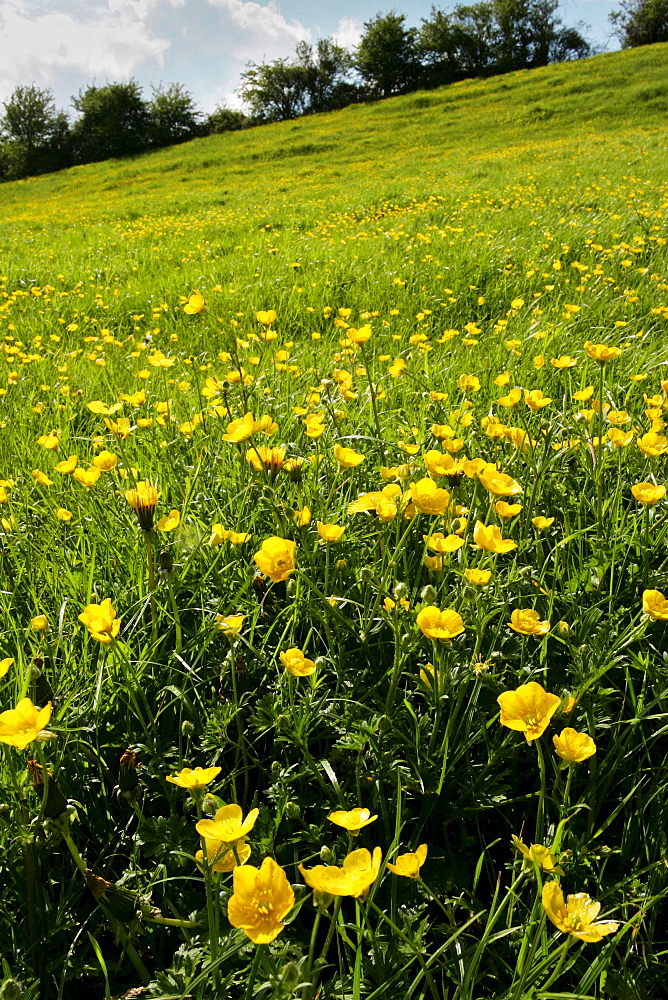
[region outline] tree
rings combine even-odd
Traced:
[[[148,146],[150,139],[150,111],[142,96],[142,89],[136,81],[132,79],[126,83],[114,83],[99,87],[91,85],[81,90],[71,102],[80,116],[72,130],[75,146],[75,156],[79,162],[89,162],[136,153]]]
[[[241,83],[238,92],[242,99],[249,107],[253,116],[260,122],[268,122],[292,119],[303,113],[307,106],[307,76],[304,67],[290,62],[286,59],[280,59],[268,64],[259,64],[249,63],[247,68],[241,75]]]
[[[314,50],[311,45],[305,42],[299,42],[296,48],[296,63],[303,68],[306,91],[306,111],[313,113],[329,111],[343,107],[355,100],[359,93],[359,88],[352,83],[349,78],[354,63],[352,55],[329,39],[318,39]]]
[[[70,143],[69,124],[65,113],[56,109],[52,92],[32,85],[16,87],[4,105],[4,114],[0,120],[0,137],[3,141],[2,145],[3,175],[10,179],[61,168],[69,163]]]
[[[203,134],[202,117],[191,94],[180,83],[173,83],[165,88],[161,85],[152,89],[152,99],[148,108],[150,120],[149,127],[151,145],[166,146],[183,142]]]
[[[365,31],[355,51],[355,65],[366,84],[372,96],[381,98],[409,90],[417,81],[420,75],[420,64],[417,47],[417,28],[405,28],[405,15],[392,12],[379,15],[364,24]]]
[[[243,111],[223,107],[219,107],[212,112],[206,119],[204,123],[203,129],[206,134],[219,134],[230,131],[240,130],[249,127],[253,124],[253,120],[246,115]]]
[[[425,83],[436,86],[464,78],[486,75],[494,69],[498,48],[498,28],[491,3],[481,2],[473,5],[457,5],[450,14],[432,7],[430,20],[424,20],[419,34],[419,50],[423,60]]]
[[[620,9],[611,13],[609,17],[621,42],[623,48],[634,47],[668,41],[668,0],[622,0]]]

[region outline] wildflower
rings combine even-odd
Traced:
[[[4,677],[7,673],[14,662],[14,657],[7,657],[0,660],[0,678]]]
[[[514,387],[508,394],[497,399],[498,404],[505,407],[512,408],[518,404],[522,395],[522,390],[518,387]]]
[[[89,488],[95,485],[99,478],[101,473],[99,468],[91,467],[87,469],[76,468],[73,473],[73,478],[82,485]]]
[[[36,616],[31,619],[31,624],[32,628],[36,631],[41,631],[45,630],[48,626],[48,620],[46,616],[42,614]]]
[[[618,357],[623,352],[619,347],[609,347],[603,344],[595,344],[590,341],[585,341],[584,348],[587,354],[593,359],[603,364]]]
[[[457,387],[463,392],[478,392],[481,387],[480,381],[475,375],[463,374],[457,378]]]
[[[456,459],[449,453],[443,453],[436,450],[429,450],[423,456],[423,461],[430,475],[439,477],[443,476],[447,477],[451,487],[457,486],[465,471],[466,458]]]
[[[247,936],[256,944],[266,944],[274,940],[284,927],[282,920],[294,905],[294,893],[283,869],[271,857],[266,857],[259,869],[251,865],[245,864],[235,867],[233,873],[233,894],[228,901],[228,918],[232,926],[243,929]]]
[[[426,844],[421,844],[415,852],[401,855],[396,858],[394,863],[387,862],[387,868],[395,874],[406,877],[419,879],[420,875],[420,869],[426,860],[428,848]]]
[[[503,539],[499,528],[492,525],[486,526],[481,522],[477,520],[474,530],[474,542],[477,547],[484,550],[499,554],[507,553],[517,548],[517,544],[510,539]]]
[[[316,413],[310,414],[305,418],[304,423],[306,428],[305,435],[312,439],[318,439],[324,432],[324,424],[325,414],[323,410]]]
[[[327,819],[356,836],[359,834],[359,830],[375,821],[378,817],[371,814],[369,809],[357,807],[349,811],[338,810],[330,814]]]
[[[505,501],[501,500],[494,503],[494,509],[499,516],[504,518],[513,517],[520,513],[522,509],[522,505],[518,503],[513,504],[509,504]]]
[[[551,364],[556,368],[561,370],[575,367],[577,363],[577,360],[568,355],[561,355],[560,357],[551,359]]]
[[[468,582],[475,586],[485,586],[490,580],[492,575],[491,571],[472,568],[464,570],[464,576]]]
[[[59,445],[59,436],[60,432],[55,432],[46,435],[42,435],[37,439],[37,443],[46,449],[54,451],[58,449]]]
[[[0,714],[0,742],[23,750],[32,742],[36,740],[41,741],[53,736],[43,728],[48,724],[51,717],[52,706],[51,701],[42,709],[36,707],[29,697],[20,700],[15,709],[5,711]]]
[[[451,609],[441,610],[435,606],[429,606],[418,613],[416,620],[417,625],[426,637],[434,639],[450,640],[465,631],[463,620],[459,614]]]
[[[631,492],[636,500],[644,505],[650,506],[656,503],[665,497],[667,488],[663,485],[657,485],[645,482],[632,485]]]
[[[654,431],[649,431],[637,439],[638,448],[648,457],[656,457],[664,455],[668,450],[668,438],[665,436]]]
[[[668,620],[668,600],[664,597],[663,593],[657,590],[645,590],[643,593],[643,612],[650,618],[654,620]]]
[[[165,777],[167,781],[185,789],[192,790],[202,789],[217,777],[222,769],[221,767],[214,766],[206,768],[196,767],[195,769],[185,768],[175,775],[169,775]]]
[[[165,532],[175,530],[178,526],[180,522],[180,511],[174,508],[169,514],[164,516],[158,520],[157,525],[158,529]]]
[[[232,871],[239,865],[245,864],[251,856],[251,849],[245,838],[241,839],[232,847],[219,841],[203,838],[206,850],[209,869],[216,872],[225,873]],[[199,869],[203,871],[203,852],[201,848],[194,856]]]
[[[249,448],[246,452],[246,461],[258,472],[266,471],[273,483],[284,464],[285,452],[285,448],[281,447],[268,448],[260,446]]]
[[[280,582],[285,580],[296,570],[296,561],[295,556],[296,542],[276,536],[272,536],[263,542],[260,550],[255,554],[254,559],[261,572],[267,576],[274,582]]]
[[[298,526],[305,526],[311,523],[311,512],[310,507],[306,506],[299,510],[293,511],[293,517],[294,523]]]
[[[457,550],[463,546],[464,542],[462,538],[456,535],[452,534],[444,536],[442,532],[436,532],[430,535],[424,535],[423,540],[429,549],[442,554],[451,553]]]
[[[532,524],[540,531],[546,530],[547,528],[551,526],[555,519],[554,517],[537,516],[532,519]]]
[[[110,597],[103,600],[101,604],[88,604],[83,612],[79,614],[78,618],[88,629],[92,637],[105,645],[109,644],[118,636],[120,629],[120,620],[115,617],[115,612]]]
[[[37,469],[36,469],[31,472],[31,475],[34,480],[42,485],[47,486],[53,485],[53,481],[44,473]]]
[[[345,526],[341,526],[334,524],[325,524],[318,520],[316,523],[319,536],[325,542],[338,542],[345,531]]]
[[[559,697],[549,693],[537,682],[531,681],[515,690],[502,693],[497,699],[501,709],[500,716],[500,723],[509,728],[524,733],[527,743],[540,737],[547,727],[552,716],[562,702]]]
[[[545,912],[551,921],[559,930],[586,942],[598,942],[605,936],[617,931],[619,924],[615,922],[595,921],[600,909],[600,903],[595,901],[586,893],[571,894],[564,900],[563,892],[556,881],[550,881],[544,884],[542,892],[542,901]]]
[[[532,609],[517,609],[511,613],[511,621],[508,623],[509,627],[520,634],[527,635],[544,635],[548,633],[550,629],[550,621],[541,621],[538,612]]]
[[[256,318],[259,323],[265,326],[269,326],[277,319],[277,314],[275,310],[268,310],[264,311],[260,311],[256,312]]]
[[[353,468],[364,462],[365,458],[363,454],[337,444],[333,447],[334,455],[341,469]]]
[[[529,391],[525,390],[524,398],[526,403],[533,412],[534,412],[547,406],[553,401],[550,397],[546,397],[541,390],[537,390]]]
[[[365,847],[349,853],[344,860],[342,867],[318,865],[311,869],[306,869],[300,864],[299,869],[307,885],[315,890],[315,894],[322,893],[334,896],[351,896],[355,898],[364,897],[379,874],[382,857],[381,849],[377,846],[371,854]]]
[[[375,511],[381,521],[388,523],[395,518],[402,496],[402,490],[398,484],[388,484],[379,491],[362,494],[348,505],[347,510],[349,514],[365,511]]]
[[[227,633],[231,636],[235,636],[239,634],[240,631],[246,616],[244,615],[234,614],[226,616],[217,615],[216,620],[219,630]]]
[[[192,315],[200,313],[205,310],[205,299],[199,291],[196,291],[191,294],[186,304],[184,305],[183,310],[186,314]]]
[[[55,465],[55,471],[64,474],[70,474],[74,472],[78,464],[78,457],[75,455],[70,455],[67,460],[62,460]]]
[[[429,478],[424,478],[418,482],[410,484],[410,494],[413,505],[421,512],[433,515],[442,515],[447,512],[450,501],[450,495],[448,491],[437,487],[433,480]]]
[[[553,736],[553,741],[557,754],[567,763],[582,762],[596,753],[597,748],[593,739],[587,734],[580,733],[569,727],[562,730],[561,734]]]
[[[547,872],[562,874],[564,873],[556,866],[555,860],[548,848],[543,845],[534,844],[529,847],[517,836],[512,835],[512,842],[516,849],[530,862],[534,862],[543,870]]]
[[[522,492],[522,488],[511,476],[499,472],[494,464],[488,464],[479,472],[478,477],[482,485],[490,492],[498,496],[512,496]]]
[[[348,339],[354,344],[359,345],[364,343],[369,340],[372,334],[372,328],[368,324],[357,329],[353,328],[349,328],[346,332]]]
[[[93,458],[93,466],[94,466],[102,471],[110,471],[117,467],[118,461],[118,456],[108,450],[103,450],[98,455]]]
[[[197,832],[206,838],[228,844],[234,844],[242,838],[247,836],[253,828],[259,815],[259,810],[256,808],[250,811],[244,820],[241,807],[236,804],[230,804],[222,807],[216,811],[214,819],[202,819],[196,825]]]
[[[135,511],[141,527],[143,531],[150,531],[153,526],[154,514],[159,494],[157,489],[148,481],[141,481],[136,484],[136,487],[125,492],[125,497],[131,508]]]
[[[309,676],[316,672],[316,666],[314,661],[306,657],[302,650],[296,647],[283,651],[279,653],[280,659],[288,673],[294,676]]]

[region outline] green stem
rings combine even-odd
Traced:
[[[560,947],[561,954],[560,954],[558,963],[554,971],[546,983],[541,988],[542,991],[548,989],[556,980],[560,974],[567,956],[568,951],[572,943],[573,939],[572,935],[568,934],[565,942]]]
[[[253,962],[250,971],[249,978],[245,994],[244,995],[244,1000],[251,1000],[254,985],[265,945],[257,944]]]
[[[152,627],[152,639],[156,643],[158,634],[157,619],[157,610],[154,591],[155,591],[155,579],[152,535],[150,531],[143,532],[145,536],[148,567],[150,600]]]
[[[546,790],[546,770],[544,752],[539,738],[535,741],[538,755],[538,763],[540,774],[540,789],[536,825],[535,844],[543,844],[543,833]]]
[[[596,459],[597,499],[597,521],[599,538],[603,536],[603,482],[602,469],[603,447],[604,413],[604,403],[603,399],[604,389],[604,363],[599,361],[599,392],[598,396],[599,402],[598,437]]]

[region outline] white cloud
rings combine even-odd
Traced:
[[[344,48],[349,49],[356,47],[359,42],[362,35],[364,26],[362,22],[355,17],[347,16],[340,19],[336,29],[333,34],[333,38],[334,42]]]
[[[0,50],[12,54],[11,60],[3,59],[0,65],[0,98],[8,96],[16,85],[34,83],[40,86],[50,86],[62,75],[69,72],[81,73],[91,78],[114,79],[129,77],[143,63],[149,61],[161,67],[171,42],[158,36],[145,23],[157,0],[110,0],[104,5],[84,4],[78,10],[76,4],[70,4],[70,12],[43,2],[37,5],[21,0],[0,1]]]
[[[228,13],[233,24],[243,31],[251,34],[263,41],[282,42],[289,41],[293,43],[302,40],[310,41],[311,29],[304,26],[297,20],[288,21],[281,13],[278,5],[272,0],[265,4],[258,3],[253,0],[209,0],[212,6],[221,7]]]

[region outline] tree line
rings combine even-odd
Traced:
[[[351,52],[329,39],[298,43],[293,58],[246,65],[238,91],[247,111],[220,107],[206,117],[198,108],[191,94],[179,83],[154,88],[148,101],[136,80],[87,86],[71,99],[75,118],[57,108],[51,91],[34,85],[17,86],[6,102],[0,122],[0,179],[8,180],[51,171],[78,164],[131,155],[208,135],[340,108],[355,102],[388,97],[417,89],[435,87],[466,78],[489,76],[589,56],[593,49],[577,28],[564,27],[558,14],[559,0],[479,0],[472,4],[458,4],[448,11],[434,7],[418,28],[407,26],[405,15],[396,12],[380,13],[366,23],[358,45]],[[668,0],[622,0],[620,8],[609,16],[624,48],[668,40]]]

